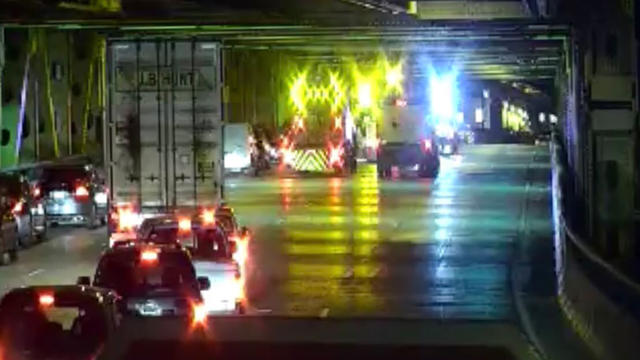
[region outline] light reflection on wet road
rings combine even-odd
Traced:
[[[362,165],[354,178],[276,178],[231,178],[227,180],[227,200],[235,208],[241,224],[249,226],[255,235],[248,248],[246,292],[252,309],[259,313],[324,316],[398,316],[464,319],[514,319],[509,273],[518,241],[523,241],[518,235],[522,223],[526,223],[542,242],[551,241],[548,194],[548,150],[543,147],[508,145],[468,146],[460,156],[443,159],[441,173],[435,181],[415,178],[407,179],[378,180],[374,165]],[[104,228],[96,230],[59,228],[51,230],[49,241],[21,252],[18,263],[0,268],[0,293],[21,285],[73,283],[78,275],[93,275],[98,257],[107,242]],[[521,219],[525,196],[538,198],[526,222]],[[541,169],[541,176],[527,187],[527,167]],[[551,255],[544,267],[552,271]],[[545,155],[535,159],[534,153]]]
[[[227,180],[227,200],[235,207],[241,223],[251,226],[255,235],[249,249],[247,293],[255,310],[278,314],[326,316],[420,316],[432,318],[505,319],[513,317],[510,271],[516,241],[521,241],[518,235],[525,197],[536,192],[548,197],[548,183],[527,185],[527,167],[548,167],[547,159],[536,160],[534,153],[547,152],[541,147],[506,145],[467,147],[461,155],[443,159],[441,173],[435,181],[417,178],[384,180],[377,179],[375,165],[361,164],[358,174],[352,178],[304,177],[293,178],[231,179]],[[549,218],[527,220],[531,226],[550,227]]]

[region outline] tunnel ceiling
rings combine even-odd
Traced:
[[[26,13],[33,13],[34,6],[42,6],[42,1],[27,1],[20,2],[23,13],[18,9],[4,16],[10,26],[24,26],[31,23],[44,24],[64,29],[96,29],[113,36],[134,36],[139,37],[165,35],[194,36],[205,36],[222,41],[227,48],[236,48],[289,51],[305,56],[332,61],[347,52],[360,53],[383,51],[408,51],[427,56],[435,62],[455,64],[468,77],[483,79],[539,81],[553,79],[562,61],[564,44],[567,34],[565,26],[534,19],[521,19],[494,21],[465,21],[459,20],[421,21],[406,13],[407,0],[318,0],[313,2],[292,0],[253,0],[243,1],[221,0],[124,0],[122,13],[109,14],[63,10],[36,13],[49,15],[49,19],[25,17],[24,9],[31,9]],[[525,1],[530,6],[535,2]]]

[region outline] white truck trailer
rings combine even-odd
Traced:
[[[105,162],[110,206],[109,236],[128,236],[145,216],[156,213],[191,212],[213,207],[220,202],[223,191],[223,130],[221,96],[221,69],[219,44],[210,41],[169,39],[141,40],[118,39],[109,41],[107,48],[107,79],[108,97],[107,120],[104,125]]]

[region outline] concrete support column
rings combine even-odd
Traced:
[[[633,226],[634,200],[636,196],[634,184],[636,157],[635,153],[637,104],[636,99],[636,60],[632,13],[627,9],[613,5],[606,17],[594,22],[582,33],[586,44],[583,73],[586,108],[585,117],[586,125],[586,161],[588,197],[590,201],[589,214],[590,233],[601,253],[613,262],[630,263],[633,258],[635,245]]]

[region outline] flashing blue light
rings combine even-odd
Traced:
[[[453,71],[445,75],[439,76],[432,70],[429,80],[429,87],[431,110],[431,115],[439,121],[450,121],[454,120],[457,114],[457,95],[456,82],[457,74]]]

